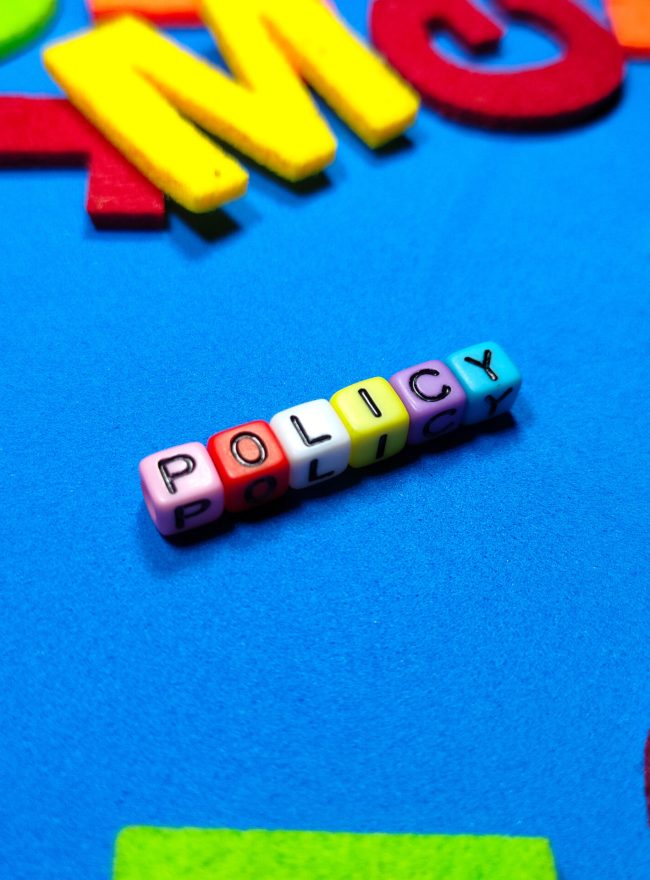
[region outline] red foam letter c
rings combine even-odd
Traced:
[[[447,116],[494,128],[542,128],[573,123],[594,114],[609,103],[617,93],[623,80],[623,56],[615,37],[572,0],[498,0],[498,5],[513,17],[536,24],[563,45],[564,53],[560,60],[545,65],[494,72],[461,65],[447,59],[431,45],[431,30],[444,26],[472,50],[479,51],[495,45],[503,35],[502,27],[467,0],[375,0],[371,12],[371,31],[374,42],[390,63],[435,107]]]

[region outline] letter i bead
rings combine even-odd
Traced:
[[[379,376],[345,387],[334,394],[330,401],[318,399],[278,412],[269,423],[258,420],[214,434],[205,447],[198,443],[187,443],[149,456],[140,463],[141,486],[149,513],[162,535],[172,535],[215,521],[225,509],[236,513],[280,497],[288,488],[301,489],[331,479],[349,467],[361,468],[397,454],[407,443],[415,445],[446,435],[464,424],[473,424],[510,411],[521,386],[521,373],[498,343],[486,342],[460,350],[445,360],[428,360],[394,374],[389,382]]]
[[[346,387],[335,393],[331,400],[332,405],[342,421],[351,437],[351,447],[350,466],[356,468],[363,467],[397,454],[405,446],[409,427],[409,415],[400,397],[384,378],[376,377]]]

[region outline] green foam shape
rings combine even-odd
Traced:
[[[288,831],[240,830],[131,826],[122,830],[117,839],[114,864],[114,880],[557,880],[550,843],[544,838],[449,835],[373,834]]]
[[[33,40],[47,24],[56,10],[57,0],[0,0],[0,58],[15,52]]]

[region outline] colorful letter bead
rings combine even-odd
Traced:
[[[295,489],[301,489],[313,484],[332,478],[346,469],[349,463],[351,447],[350,435],[332,406],[327,400],[321,399],[302,404],[276,414],[270,421],[271,427],[282,445],[290,463],[290,486]]]
[[[288,490],[290,465],[283,449],[269,425],[263,421],[254,421],[213,435],[208,442],[207,448],[221,478],[225,491],[225,508],[230,511],[242,511],[279,497]]]
[[[462,424],[473,424],[494,417],[511,409],[521,385],[521,376],[518,369],[505,352],[496,342],[485,342],[461,350],[447,358],[447,364],[460,380],[467,396],[467,404]]]
[[[410,444],[419,444],[447,433],[461,426],[467,400],[467,396],[459,380],[442,361],[432,360],[398,372],[390,379],[390,383],[401,399],[409,414],[410,424],[407,441]]]
[[[139,467],[142,489],[146,505],[157,528],[164,536],[183,532],[216,520],[221,516],[224,506],[224,488],[205,446],[197,442],[191,442],[170,448],[147,457],[141,461]]]
[[[351,447],[350,466],[356,468],[363,467],[396,454],[405,446],[409,427],[409,415],[400,398],[388,382],[384,378],[376,377],[349,386],[338,391],[331,399],[331,403],[351,436]]]

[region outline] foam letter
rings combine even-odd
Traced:
[[[489,836],[401,834],[364,834],[325,832],[206,829],[190,828],[176,829],[131,826],[121,830],[116,843],[113,880],[151,880],[155,878],[263,878],[270,880],[293,880],[304,878],[315,880],[363,880],[385,878],[394,880],[554,880],[557,876],[550,844],[546,839]]]
[[[646,804],[648,811],[648,825],[650,825],[650,732],[646,741],[645,747],[644,762],[645,765],[643,774],[645,785],[644,784]]]
[[[90,175],[87,203],[87,210],[96,226],[116,228],[161,228],[165,223],[165,208],[164,195],[145,178],[65,99],[14,97],[0,97],[0,167],[53,166],[88,166]]]
[[[618,92],[623,76],[622,53],[614,37],[582,8],[569,0],[498,0],[498,5],[511,16],[531,22],[549,33],[563,45],[564,53],[559,61],[511,71],[488,71],[465,67],[446,58],[431,44],[430,29],[445,27],[470,49],[477,52],[495,46],[503,35],[503,28],[468,0],[375,0],[371,13],[371,31],[375,43],[388,60],[436,108],[450,117],[489,127],[510,129],[551,127],[571,123],[592,115],[611,101]]]
[[[625,50],[627,55],[634,58],[650,58],[650,5],[647,0],[607,0],[606,5],[609,17],[618,40]]]
[[[200,0],[89,0],[88,5],[91,13],[95,20],[102,20],[115,15],[129,13],[136,14],[143,17],[164,27],[182,27],[201,26],[200,7]]]
[[[413,122],[418,108],[418,98],[385,63],[365,47],[320,0],[205,0],[204,13],[236,81],[183,49],[140,20],[126,17],[45,50],[45,65],[73,102],[153,181],[191,211],[209,210],[243,193],[246,177],[241,167],[198,132],[179,112],[275,173],[294,182],[323,170],[335,157],[336,142],[298,74],[308,81],[365,142],[375,148],[399,135]]]
[[[36,36],[47,24],[53,15],[56,8],[56,0],[5,0],[0,6],[0,58],[18,50],[33,40]]]

